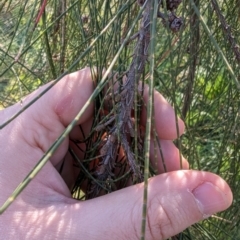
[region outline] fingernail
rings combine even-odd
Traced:
[[[200,211],[203,215],[204,219],[215,213],[224,210],[228,204],[227,199],[224,193],[216,186],[209,182],[205,182],[197,187],[192,192],[195,198],[197,204]]]

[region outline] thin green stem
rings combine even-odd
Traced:
[[[57,77],[57,75],[53,61],[51,50],[51,48],[49,42],[48,33],[45,29],[44,33],[44,40],[46,48],[46,53],[49,65],[50,65],[50,67],[52,74],[52,76],[55,80]],[[46,18],[46,11],[44,10],[42,15],[42,19],[44,28],[47,29]]]
[[[143,200],[142,217],[141,236],[141,240],[145,239],[146,226],[147,212],[148,187],[149,170],[150,152],[151,127],[151,125],[152,121],[151,121],[153,109],[153,105],[154,83],[154,72],[155,56],[156,24],[157,20],[158,0],[151,0],[151,4],[150,13],[150,37],[151,35],[150,43],[150,74],[149,89],[149,93],[147,111],[147,115],[146,130],[145,134],[144,151],[144,185]]]
[[[240,84],[231,66],[225,56],[223,52],[219,46],[211,31],[205,22],[196,5],[193,0],[190,0],[193,8],[196,13],[198,16],[203,27],[208,34],[208,35],[214,46],[217,51],[221,57],[227,68],[235,83],[238,90],[240,90]]]

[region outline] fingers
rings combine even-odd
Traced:
[[[154,104],[155,124],[156,130],[158,134],[158,136],[162,139],[171,140],[175,139],[181,135],[183,134],[185,128],[184,123],[181,119],[177,117],[177,123],[176,121],[174,109],[172,107],[160,93],[156,91],[154,91]],[[144,88],[144,92],[143,96],[145,104],[147,105],[149,100],[149,86],[145,84]],[[146,120],[147,116],[147,112],[146,108],[143,108],[142,111],[141,120],[143,125],[145,125]],[[179,132],[179,136],[178,136],[177,131],[177,127],[178,125]]]
[[[155,90],[154,93],[154,102],[155,122],[156,130],[159,136],[159,138],[169,140],[177,139],[176,138],[183,134],[185,127],[184,123],[181,119],[177,117],[177,123],[176,121],[175,112],[173,108],[161,94]],[[144,84],[143,96],[144,104],[146,107],[148,105],[149,101],[149,86],[146,84]],[[146,124],[147,114],[147,110],[144,106],[142,109],[141,120],[141,125],[145,126]],[[111,86],[105,87],[105,91],[106,93],[108,88],[112,88],[112,84],[115,92],[119,87],[119,83],[120,82],[116,81],[116,76],[115,76],[113,81],[115,82],[113,84],[110,80],[109,85]],[[142,88],[142,84],[140,81],[139,86],[139,92],[141,92]],[[107,100],[105,103],[106,107],[109,104]],[[126,77],[124,77],[123,82],[127,81],[126,80]],[[177,128],[178,126],[179,136],[177,133]],[[108,93],[112,93],[111,91]]]
[[[49,148],[62,132],[67,125],[71,122],[87,101],[93,90],[93,84],[90,68],[86,68],[79,71],[67,75],[47,92],[44,96],[40,98],[28,109],[21,114],[18,118],[8,125],[4,131],[6,131],[6,136],[8,130],[11,135],[10,139],[12,140],[11,144],[15,149],[10,152],[22,152],[23,148],[25,153],[32,152],[25,157],[23,161],[35,163]],[[49,84],[47,84],[26,97],[23,102],[23,106],[17,104],[10,108],[11,113],[17,111],[34,98],[38,96]],[[55,166],[64,156],[68,147],[68,140],[67,138],[51,159],[52,162]],[[80,124],[88,119],[93,114],[93,103],[87,109],[79,121]],[[9,151],[8,153],[9,157],[15,159],[11,155]],[[6,117],[7,112],[5,114]]]
[[[195,223],[229,207],[232,201],[232,194],[226,182],[219,177],[211,173],[194,171],[176,171],[157,176],[149,180],[148,195],[148,208],[146,231],[145,239],[166,239],[182,231],[191,225]],[[84,239],[140,239],[141,235],[142,208],[143,200],[143,184],[139,184],[115,192],[111,194],[91,200],[71,205],[68,213],[71,220],[71,233],[70,239],[80,235]]]
[[[173,171],[181,169],[187,169],[189,168],[189,164],[187,160],[182,156],[181,157],[180,152],[178,148],[174,145],[172,141],[168,140],[160,140],[160,149],[156,142],[154,147],[154,141],[151,138],[150,153],[150,157],[153,168],[157,170],[158,173],[161,173]]]
[[[93,82],[90,68],[85,68],[81,70],[67,75],[49,91],[39,104],[41,104],[45,107],[45,106],[49,106],[45,111],[52,111],[56,114],[63,125],[66,126],[72,121],[79,111],[85,104],[92,93],[93,89]],[[79,124],[87,120],[91,115],[93,111],[93,105],[91,105],[83,115],[80,120]]]
[[[48,91],[44,97],[39,99],[36,104],[35,109],[31,108],[32,112],[32,118],[35,122],[32,124],[36,126],[34,132],[35,136],[41,136],[40,138],[38,137],[33,138],[34,142],[29,144],[36,145],[41,148],[44,153],[59,136],[67,125],[72,121],[85,104],[92,93],[93,89],[93,84],[91,72],[89,68],[86,68],[79,71],[67,75],[51,89]],[[59,161],[65,154],[67,150],[68,146],[68,140],[67,137],[65,141],[50,160],[55,166]],[[87,120],[92,115],[93,111],[93,104],[91,104],[84,113],[80,119],[78,123],[80,124]],[[36,111],[37,108],[40,111]],[[37,93],[33,94],[36,95]]]

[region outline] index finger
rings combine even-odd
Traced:
[[[155,127],[158,134],[159,138],[167,140],[172,140],[177,138],[178,137],[183,134],[185,127],[184,123],[180,118],[175,116],[175,112],[173,108],[161,94],[155,90],[154,93],[154,104],[153,102],[154,107]],[[149,98],[149,86],[145,84],[143,94],[143,99],[146,105],[148,104]],[[141,118],[141,123],[144,127],[146,124],[147,114],[147,110],[145,107],[142,109]],[[178,132],[177,130],[178,127]],[[179,136],[178,135],[179,132]]]

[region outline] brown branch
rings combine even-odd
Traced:
[[[217,16],[220,21],[223,32],[225,33],[228,40],[230,44],[230,46],[235,55],[236,59],[239,65],[240,61],[240,48],[238,44],[236,42],[231,30],[231,28],[227,23],[220,9],[216,0],[211,0],[212,4]]]
[[[41,18],[47,4],[47,0],[43,0],[41,4],[41,6],[39,10],[38,14],[35,21],[34,30],[38,24],[40,20],[40,18]]]
[[[189,48],[190,63],[189,67],[188,78],[188,82],[186,88],[186,90],[184,96],[184,101],[182,111],[182,115],[183,119],[185,119],[190,107],[192,101],[193,95],[193,87],[196,70],[198,58],[198,54],[200,38],[199,21],[198,17],[194,10],[192,10],[192,15],[190,21],[191,36]],[[195,0],[196,7],[197,6],[199,6],[199,0]]]
[[[120,89],[117,94],[117,101],[113,99],[115,110],[114,122],[112,118],[106,118],[105,123],[101,123],[96,129],[101,129],[106,135],[106,140],[99,150],[101,157],[93,175],[95,176],[97,180],[107,183],[108,182],[112,182],[112,177],[114,177],[114,173],[116,162],[119,157],[117,153],[119,148],[121,149],[130,169],[133,182],[143,182],[143,170],[135,157],[131,145],[136,144],[139,151],[139,155],[143,155],[143,148],[141,145],[140,132],[135,133],[134,123],[132,119],[132,114],[134,107],[134,99],[136,88],[139,84],[141,76],[143,75],[148,56],[148,49],[150,41],[150,16],[152,0],[137,1],[140,6],[144,7],[142,14],[139,30],[137,34],[133,35],[132,39],[136,39],[136,45],[134,49],[133,56],[129,69],[126,74],[126,81],[119,87]],[[182,24],[182,20],[175,15],[172,11],[166,19],[165,19],[163,14],[158,14],[165,22],[174,33],[179,30]],[[91,181],[90,186],[90,193],[88,194],[88,198],[95,197],[100,193],[100,189],[96,181]],[[170,7],[175,9],[181,1],[168,1],[175,3]],[[140,139],[137,143],[133,139]],[[137,138],[133,138],[136,133]],[[159,0],[159,5],[161,4],[161,0]]]

